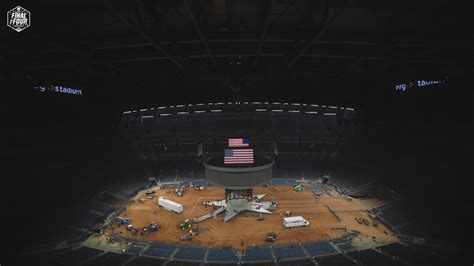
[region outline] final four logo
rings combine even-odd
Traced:
[[[7,12],[7,26],[18,32],[19,32],[29,27],[31,23],[31,15],[29,11],[21,7],[22,6],[18,6],[14,8]]]

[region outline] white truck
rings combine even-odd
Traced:
[[[287,217],[283,218],[283,225],[285,228],[289,228],[301,226],[309,226],[310,223],[301,216],[295,216],[291,217]]]
[[[183,205],[180,204],[170,200],[160,197],[158,200],[158,205],[170,211],[172,211],[176,213],[181,213],[183,210]]]

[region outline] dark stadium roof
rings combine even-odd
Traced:
[[[180,0],[152,1],[148,0],[126,1],[69,1],[48,0],[39,2],[27,2],[22,5],[32,12],[32,26],[20,33],[10,30],[4,31],[2,47],[7,52],[2,61],[8,67],[6,77],[28,77],[35,83],[61,82],[103,91],[131,88],[143,94],[163,92],[171,83],[175,88],[198,89],[203,93],[242,91],[253,94],[255,88],[283,88],[291,86],[328,90],[342,83],[346,85],[368,80],[406,81],[415,78],[442,78],[464,72],[472,55],[472,45],[466,34],[459,34],[459,25],[464,17],[451,15],[457,7],[448,2],[403,1],[309,0],[228,0],[224,1]]]

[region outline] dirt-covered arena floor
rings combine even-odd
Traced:
[[[345,232],[341,230],[330,229],[334,226],[344,226],[349,230],[359,230],[363,236],[374,237],[379,242],[390,242],[396,240],[391,231],[381,224],[376,227],[372,226],[372,221],[368,216],[366,211],[356,199],[349,200],[339,196],[323,196],[316,198],[312,192],[308,191],[294,192],[292,186],[280,186],[258,187],[254,188],[254,194],[268,194],[264,199],[275,199],[278,203],[278,208],[271,214],[264,214],[264,221],[256,221],[257,213],[242,213],[226,223],[223,222],[223,214],[219,215],[217,220],[212,218],[197,224],[201,232],[189,242],[180,241],[180,237],[188,232],[180,229],[179,224],[185,219],[201,216],[212,211],[212,207],[206,207],[201,203],[206,200],[223,199],[225,189],[211,186],[201,191],[189,187],[183,196],[177,196],[173,190],[154,188],[156,195],[154,199],[149,199],[142,192],[135,199],[145,198],[144,204],[138,201],[127,206],[125,211],[119,215],[131,218],[131,224],[140,228],[155,220],[160,226],[160,231],[146,234],[133,236],[124,226],[115,225],[104,232],[108,236],[114,234],[131,239],[146,241],[155,241],[209,246],[232,247],[236,249],[242,249],[254,244],[261,246],[269,244],[264,242],[265,237],[268,232],[275,232],[278,236],[275,244],[284,244],[322,240],[343,236]],[[311,223],[309,227],[301,227],[290,229],[282,227],[282,221],[285,211],[291,211],[293,216],[302,216]],[[158,199],[159,195],[184,205],[184,211],[178,215],[158,206]],[[369,220],[369,225],[359,224],[354,217],[362,217]],[[341,222],[330,212],[327,206],[331,207],[339,217]]]

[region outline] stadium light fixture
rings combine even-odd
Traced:
[[[178,105],[175,107],[179,108],[184,107],[184,105]]]
[[[316,114],[319,112],[313,111],[307,111],[306,114]]]
[[[140,111],[148,111],[148,109],[144,108],[146,109],[140,109]]]
[[[166,109],[166,107],[165,106],[161,106],[156,109]]]
[[[211,110],[211,112],[222,112],[222,110],[218,109],[215,109]]]
[[[315,107],[319,107],[319,105],[313,104],[312,104],[309,106]]]
[[[283,112],[283,110],[279,109],[276,109],[272,110],[272,112]]]
[[[292,113],[298,113],[301,111],[297,110],[290,110],[287,112]]]
[[[166,113],[162,113],[164,114],[160,114],[160,116],[170,116],[173,114]]]
[[[298,103],[292,103],[293,106],[300,106],[302,104]]]
[[[335,113],[324,113],[325,116],[334,116],[337,114]]]
[[[348,108],[347,106],[346,110],[353,111],[354,111],[354,108]]]
[[[337,107],[335,106],[329,106],[329,108],[333,109],[337,109]]]
[[[260,112],[264,112],[268,110],[264,109],[255,109],[255,111]]]
[[[123,114],[130,114],[132,112],[130,111],[124,111]]]
[[[194,113],[204,113],[207,111],[201,110],[198,110],[194,111]]]
[[[188,112],[178,112],[177,114],[181,115],[188,114],[190,113]]]
[[[147,118],[154,118],[154,116],[141,116],[142,119]]]

